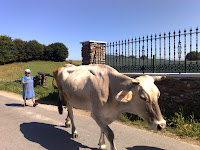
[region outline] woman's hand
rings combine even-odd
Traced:
[[[23,84],[29,84],[29,80],[28,82],[23,82]]]

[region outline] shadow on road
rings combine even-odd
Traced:
[[[48,96],[40,98],[41,99],[36,99],[36,101],[40,104],[50,105],[57,106],[58,96],[58,92],[52,92],[54,93],[49,93]]]
[[[127,148],[127,150],[163,150],[165,149],[156,148],[156,147],[142,146],[135,146],[131,148]]]
[[[47,149],[56,150],[67,150],[65,149],[74,150],[79,150],[79,146],[81,148],[85,148],[93,150],[97,150],[97,148],[91,148],[73,140],[72,138],[71,140],[71,136],[67,131],[57,128],[58,126],[50,124],[41,123],[37,122],[32,122],[28,123],[24,123],[20,125],[20,130],[24,135],[24,136],[26,139],[39,144],[45,148]]]
[[[13,103],[9,104],[5,104],[6,106],[17,107],[23,107],[25,105],[23,104],[16,103]],[[27,105],[26,107],[32,107],[28,105]]]

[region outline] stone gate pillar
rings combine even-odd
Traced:
[[[105,64],[105,44],[108,42],[96,41],[92,41],[91,40],[87,41],[81,42],[82,46],[82,63],[83,65],[94,64]]]

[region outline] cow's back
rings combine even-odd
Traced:
[[[108,98],[109,92],[109,73],[113,72],[114,71],[115,73],[115,70],[105,65],[89,65],[85,66],[81,66],[77,67],[69,74],[68,72],[72,71],[69,69],[65,69],[63,70],[61,75],[60,76],[62,77],[63,81],[62,80],[63,93],[68,103],[72,105],[73,107],[83,109],[87,109],[91,110],[93,108],[101,106],[105,103],[106,103]]]

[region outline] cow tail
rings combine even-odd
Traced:
[[[63,114],[63,111],[62,102],[61,100],[58,95],[58,108],[59,114]],[[53,76],[52,85],[55,91],[55,89],[58,89],[58,87],[54,85],[54,80],[55,78]]]
[[[54,80],[55,78],[53,76],[52,85],[55,91],[55,89],[58,89],[58,87],[54,85]]]
[[[58,97],[58,108],[59,114],[63,114],[63,110],[62,103],[61,99]]]

